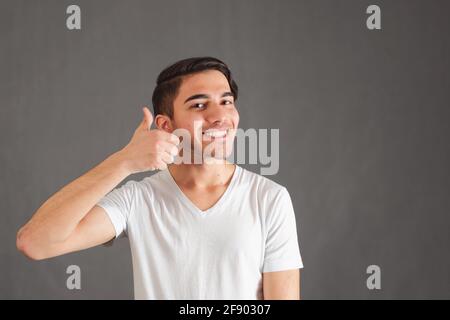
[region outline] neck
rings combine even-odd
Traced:
[[[230,181],[235,169],[236,165],[225,160],[219,161],[213,164],[172,164],[168,166],[168,170],[176,182],[180,185],[188,187],[195,187],[204,188],[227,185]]]

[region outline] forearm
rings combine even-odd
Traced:
[[[41,244],[50,243],[61,242],[67,239],[77,226],[78,224],[95,204],[129,175],[127,164],[119,152],[109,157],[92,169],[67,185],[50,197],[36,212],[28,223],[19,231],[18,238],[25,235],[32,242]]]

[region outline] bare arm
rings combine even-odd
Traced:
[[[294,269],[292,270],[263,273],[263,294],[265,300],[300,300],[300,269]]]
[[[61,254],[59,249],[65,249],[70,252],[69,248],[73,246],[81,248],[91,243],[95,244],[108,241],[115,235],[115,230],[102,208],[94,207],[97,202],[125,178],[128,174],[125,166],[119,154],[114,154],[94,168],[85,174],[70,183],[57,192],[51,197],[39,208],[30,221],[19,230],[17,237],[17,248],[32,259],[41,259]],[[79,231],[87,231],[91,228],[88,223],[93,221],[100,232],[91,232],[83,239]],[[76,230],[78,239],[77,244],[68,244],[67,240]]]
[[[30,258],[37,260],[43,259],[87,248],[107,242],[115,236],[115,230],[104,210],[95,204],[130,174],[137,172],[147,171],[151,168],[162,168],[173,159],[170,154],[175,155],[177,150],[176,145],[179,141],[177,137],[161,130],[149,130],[153,119],[148,108],[144,112],[144,119],[135,132],[129,144],[123,149],[109,157],[101,163],[54,194],[38,209],[29,222],[24,225],[17,233],[17,248]]]

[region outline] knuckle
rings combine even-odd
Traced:
[[[173,134],[170,136],[172,137],[172,141],[177,144],[181,143],[180,142],[180,141],[179,137]]]

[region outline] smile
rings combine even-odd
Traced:
[[[222,139],[226,137],[227,136],[230,129],[223,129],[221,130],[213,129],[211,130],[205,130],[207,131],[203,132],[203,136],[206,138],[213,139]]]

